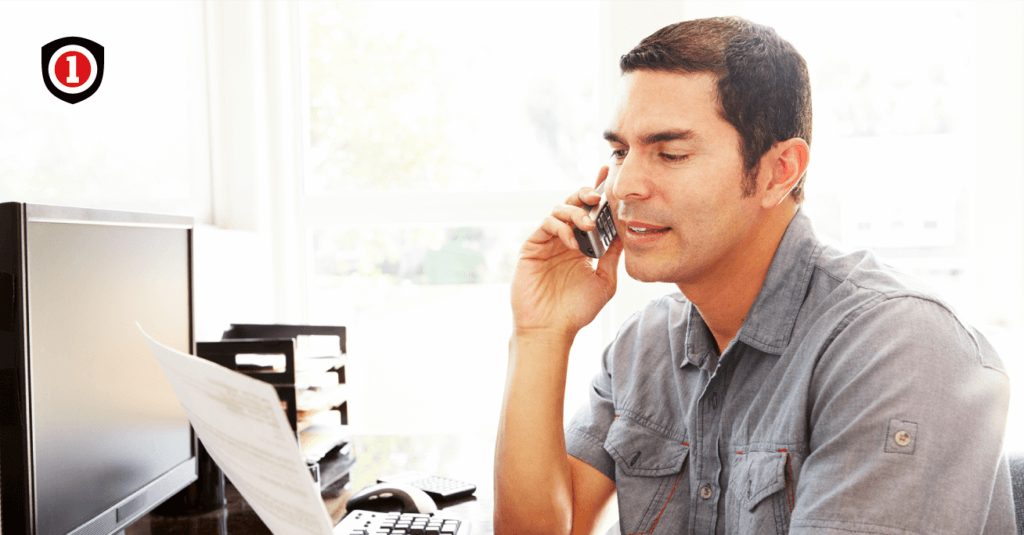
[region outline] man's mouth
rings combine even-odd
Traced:
[[[633,233],[642,234],[649,234],[660,233],[668,231],[672,227],[660,227],[662,228],[645,227],[630,226],[626,227]]]

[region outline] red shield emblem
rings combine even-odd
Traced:
[[[96,42],[80,37],[66,37],[50,42],[42,47],[42,67],[44,83],[52,94],[63,101],[74,104],[92,96],[98,89],[102,81],[104,66],[104,48]]]

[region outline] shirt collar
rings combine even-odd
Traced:
[[[690,303],[688,309],[688,317],[685,342],[685,359],[682,364],[684,366],[689,363],[699,367],[706,363],[708,357],[714,353],[714,347],[711,342],[712,336],[709,329],[700,315],[696,307]],[[709,372],[714,371],[709,369]]]
[[[791,221],[775,253],[764,282],[741,327],[734,342],[739,341],[766,353],[780,355],[788,344],[798,315],[806,295],[814,265],[821,253],[821,247],[815,235],[809,218],[798,211]],[[719,361],[710,331],[696,307],[690,303],[686,325],[683,362],[679,365],[692,364],[713,373]]]
[[[798,211],[791,221],[776,251],[764,282],[737,335],[738,340],[764,352],[781,355],[789,343],[798,314],[805,298],[814,266],[822,250],[810,220],[802,211]]]

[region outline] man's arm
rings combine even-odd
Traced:
[[[970,332],[944,307],[926,299],[907,297],[887,300],[856,317],[835,339],[819,359],[812,385],[810,452],[799,475],[790,533],[893,533],[952,534],[1001,532],[999,526],[1013,526],[1013,512],[1005,506],[1009,483],[1000,472],[1002,442],[1009,393],[1006,375],[988,342]]]
[[[590,534],[597,526],[602,512],[612,499],[616,490],[615,483],[600,471],[583,461],[571,455],[567,455],[574,488],[581,491],[574,493],[574,505],[573,528],[572,533],[579,534]]]
[[[584,188],[555,209],[523,246],[512,287],[514,330],[511,340],[508,370],[497,441],[495,463],[495,533],[531,534],[587,533],[614,490],[614,484],[603,474],[566,453],[563,425],[564,394],[569,351],[577,332],[592,321],[615,292],[618,259],[622,250],[621,242],[615,242],[596,266],[578,250],[572,234],[572,224],[588,231],[595,226],[581,207],[586,202],[597,203],[592,189]],[[599,177],[599,184],[607,174],[606,167]]]
[[[601,511],[608,502],[615,489],[614,483],[601,472],[582,461],[567,454],[562,424],[566,358],[549,352],[551,345],[530,339],[519,343],[513,339],[510,350],[510,363],[499,431],[495,467],[495,489],[496,493],[495,526],[496,533],[526,534],[531,533],[590,533]],[[519,358],[524,351],[536,359]]]

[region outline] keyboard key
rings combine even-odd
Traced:
[[[457,519],[448,518],[431,514],[404,514],[392,513],[388,514],[365,511],[354,511],[344,518],[340,524],[335,528],[334,533],[341,535],[458,535],[462,522]]]

